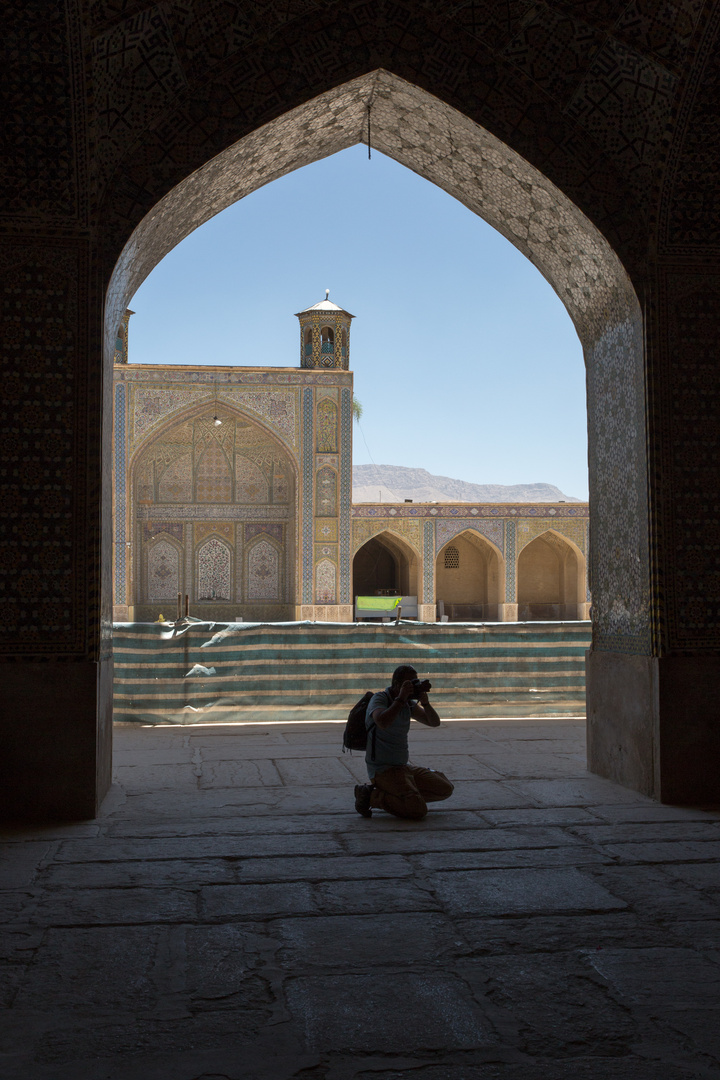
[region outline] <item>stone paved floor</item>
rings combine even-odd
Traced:
[[[581,721],[450,721],[439,731],[414,730],[414,761],[443,768],[458,784],[452,801],[436,806],[423,823],[402,823],[381,813],[366,821],[352,810],[352,782],[364,776],[362,757],[339,754],[340,727],[336,724],[116,730],[116,782],[98,822],[4,834],[0,878],[6,917],[2,938],[2,1080],[253,1080],[656,1080],[720,1076],[720,813],[665,808],[584,772]]]

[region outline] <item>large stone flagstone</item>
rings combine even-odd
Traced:
[[[720,812],[664,807],[584,772],[577,757],[583,729],[578,722],[526,721],[505,724],[465,721],[418,733],[413,756],[448,771],[457,792],[420,822],[401,821],[377,811],[369,821],[354,813],[353,786],[364,770],[362,755],[341,755],[337,725],[322,723],[192,729],[118,728],[116,783],[96,822],[5,832],[0,839],[0,1004],[0,1075],[3,1080],[702,1080],[720,1077]]]

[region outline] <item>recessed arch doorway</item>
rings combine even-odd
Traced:
[[[180,408],[163,423],[159,423],[137,444],[129,458],[127,492],[124,475],[116,475],[116,527],[126,559],[121,606],[114,608],[119,622],[131,615],[130,621],[153,622],[163,613],[166,619],[175,613],[178,594],[187,596],[194,616],[208,619],[277,621],[293,618],[296,600],[297,515],[296,510],[297,467],[291,452],[257,417],[224,401]]]
[[[353,583],[352,592],[354,596],[373,596],[392,591],[402,596],[417,595],[418,585],[418,555],[411,546],[399,536],[389,531],[384,531],[376,536],[372,537],[357,550],[353,559]]]
[[[435,583],[438,606],[450,621],[498,621],[498,605],[504,601],[501,595],[504,575],[501,555],[492,543],[473,530],[467,530],[455,536],[442,547],[437,555],[435,569]]]
[[[577,620],[586,616],[585,593],[585,558],[573,543],[552,530],[548,530],[525,545],[518,556],[517,571],[518,620],[522,621],[549,620]]]

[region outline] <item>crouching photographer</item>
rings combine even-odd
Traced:
[[[429,727],[440,727],[441,720],[427,697],[432,684],[427,680],[419,680],[413,667],[403,664],[394,671],[390,687],[374,694],[368,704],[366,715],[367,741],[366,762],[370,783],[355,786],[355,808],[363,817],[372,817],[372,809],[381,809],[402,818],[420,820],[428,813],[428,803],[447,799],[455,788],[443,773],[427,768],[409,764],[408,736],[411,718]]]

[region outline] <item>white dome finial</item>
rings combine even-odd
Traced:
[[[329,298],[329,289],[326,289],[325,292],[325,299],[328,300]]]

